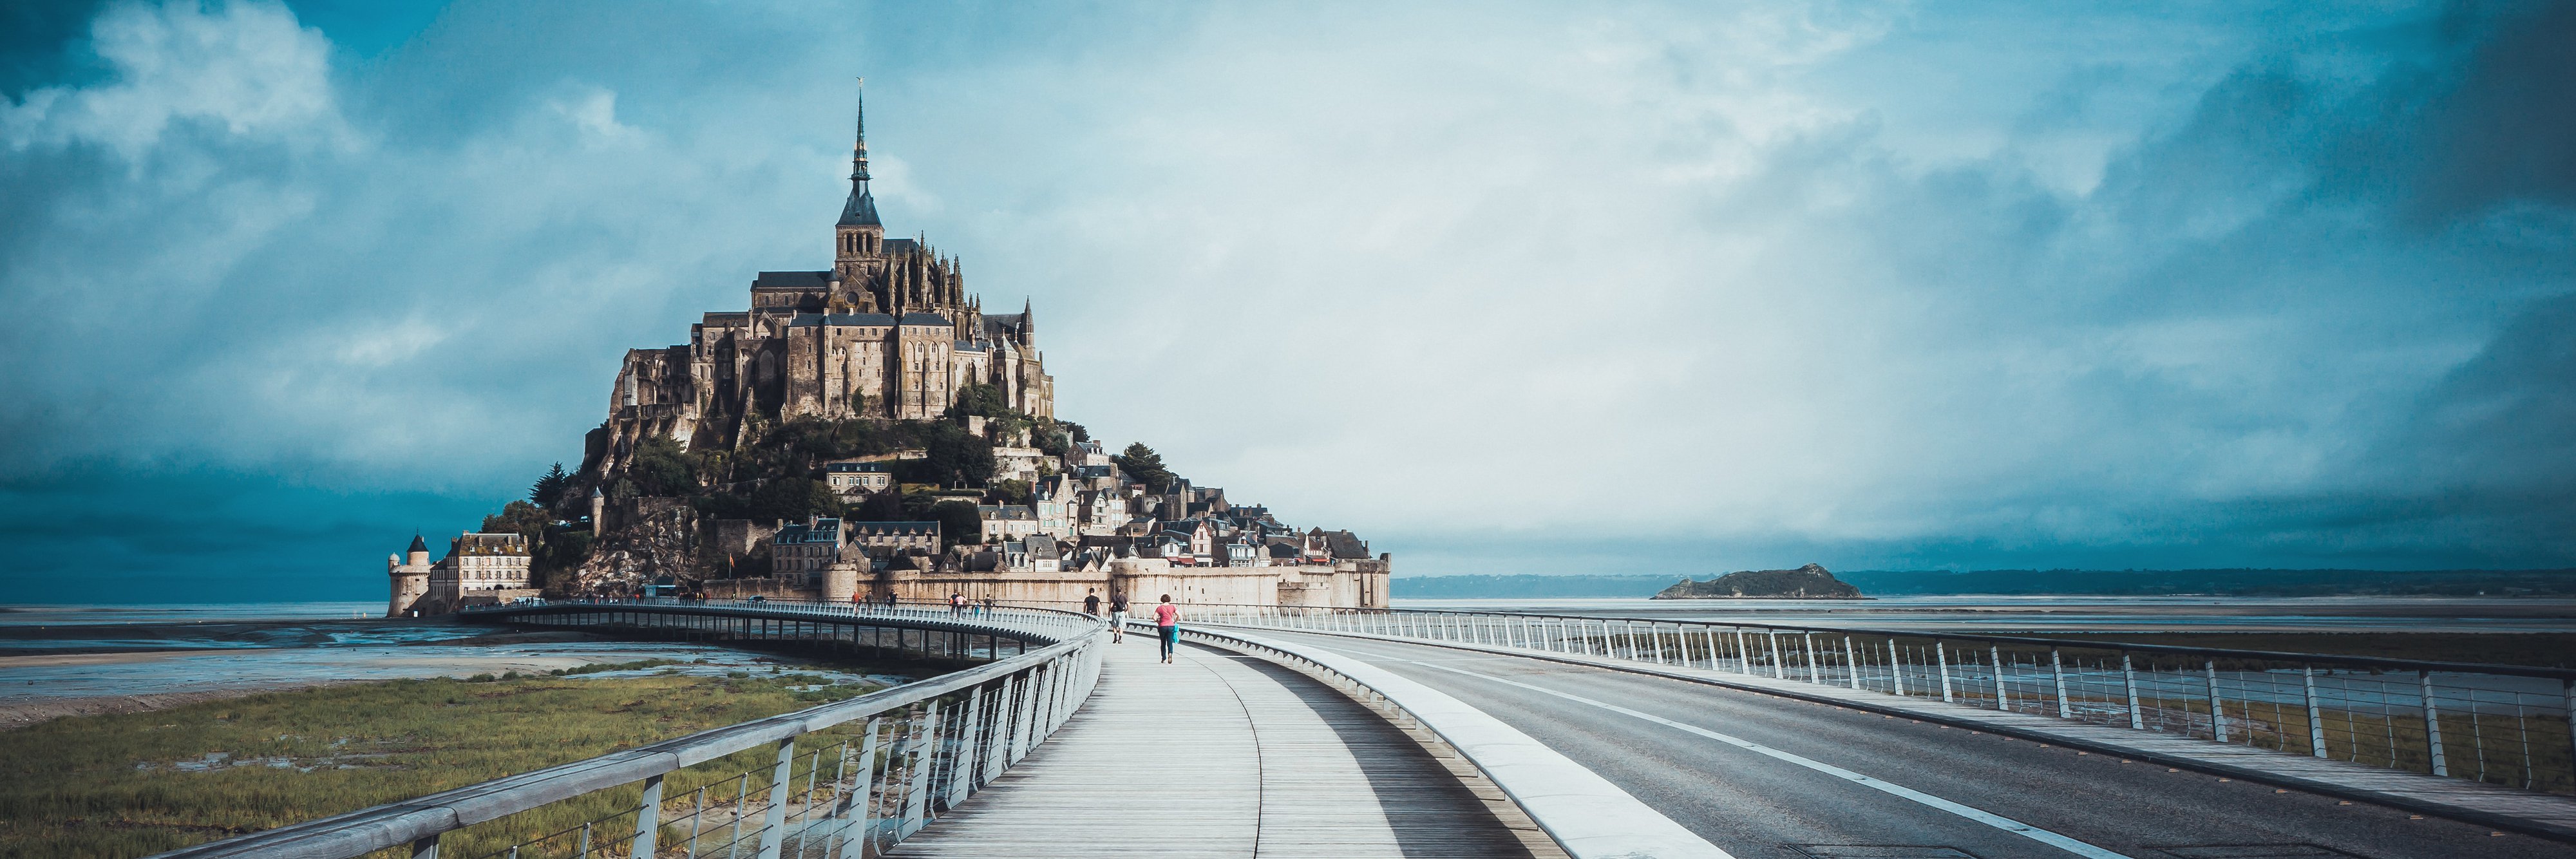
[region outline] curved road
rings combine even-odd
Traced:
[[[2576,847],[2356,802],[2335,799],[1955,728],[1740,691],[1613,671],[1427,646],[1265,630],[1259,633],[1350,655],[1443,691],[1541,740],[1738,857],[1867,857],[1871,859],[2120,856],[2160,859],[2270,859],[2274,857],[2570,857]]]

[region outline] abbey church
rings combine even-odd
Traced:
[[[941,416],[961,386],[983,382],[1000,388],[1014,409],[1036,417],[1053,417],[1053,384],[1035,347],[1035,319],[1028,304],[1014,314],[987,314],[965,284],[960,263],[918,238],[888,238],[872,195],[862,105],[852,161],[851,189],[834,229],[834,262],[829,270],[760,272],[752,282],[747,312],[707,312],[684,345],[628,351],[616,383],[607,423],[593,433],[587,458],[597,476],[614,472],[639,439],[664,434],[692,448],[734,446],[748,420],[775,423],[800,417],[921,419]]]

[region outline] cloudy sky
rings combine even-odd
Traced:
[[[867,76],[880,205],[891,227],[958,254],[989,307],[1033,300],[1063,413],[1111,441],[1146,440],[1189,477],[1307,524],[1358,529],[1406,573],[1706,572],[1817,561],[1836,568],[2153,567],[2552,567],[2576,565],[2576,60],[2576,6],[2416,3],[1995,4],[1963,3],[1304,4],[306,3],[13,3],[0,25],[0,578],[11,601],[376,598],[383,556],[419,532],[454,532],[514,495],[602,419],[622,349],[682,342],[696,313],[743,307],[753,271],[824,267],[845,176],[853,76]]]

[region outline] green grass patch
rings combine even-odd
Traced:
[[[718,678],[665,675],[579,680],[550,676],[408,680],[260,694],[151,712],[58,719],[0,735],[0,770],[15,777],[0,785],[0,857],[132,857],[368,807],[860,695],[876,687],[808,674],[740,675]],[[694,781],[763,765],[758,750],[704,766],[702,777],[674,776],[676,792]],[[588,668],[597,671],[659,667],[666,660]]]

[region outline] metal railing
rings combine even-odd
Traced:
[[[1011,656],[991,647],[983,665],[825,705],[368,809],[159,854],[170,857],[299,857],[344,859],[386,850],[424,859],[445,855],[492,859],[680,856],[773,859],[859,859],[881,855],[1015,764],[1053,733],[1085,701],[1099,677],[1098,619],[1067,612],[1020,607],[968,614],[912,607],[858,611],[844,604],[647,600],[525,602],[479,609],[485,617],[595,615],[603,625],[642,624],[647,616],[685,620],[796,621],[823,642],[863,627],[891,626],[1044,644]]]
[[[2547,668],[2025,637],[1504,612],[1192,604],[1184,607],[1185,623],[1414,638],[1691,667],[2140,730],[2553,793],[2576,793],[2576,670]]]
[[[459,612],[459,618],[470,621],[531,619],[551,614],[650,612],[658,616],[692,615],[748,619],[781,619],[858,626],[899,626],[912,629],[955,630],[1022,638],[1069,639],[1092,629],[1098,621],[1076,612],[1044,608],[969,605],[954,609],[943,604],[906,604],[831,602],[796,600],[704,600],[669,597],[636,598],[530,599],[501,604],[469,607]]]

